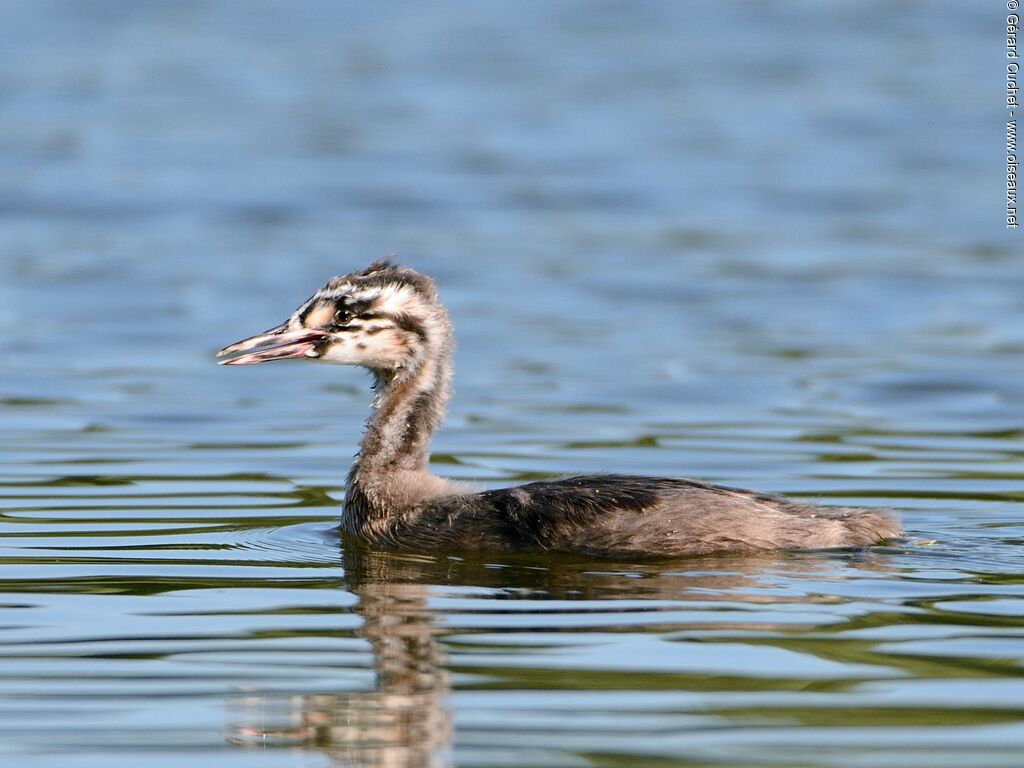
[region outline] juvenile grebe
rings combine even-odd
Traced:
[[[900,525],[886,513],[877,510],[821,507],[761,493],[684,479],[605,474],[529,483],[518,487],[483,491],[436,477],[428,469],[430,438],[442,419],[450,393],[452,330],[431,278],[383,259],[356,273],[333,277],[279,326],[220,350],[219,356],[240,353],[220,364],[245,365],[287,358],[363,366],[373,373],[378,396],[355,462],[348,474],[342,520],[343,531],[365,542],[386,548],[418,550],[554,551],[625,557],[694,555],[710,552],[869,545],[901,534]]]

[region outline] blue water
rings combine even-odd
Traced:
[[[0,38],[0,605],[0,763],[41,768],[360,766],[922,766],[1017,766],[1024,743],[1024,367],[1024,265],[1019,237],[1004,230],[1002,12],[953,2],[576,3],[131,3],[9,2]],[[833,503],[893,506],[910,532],[905,542],[864,552],[798,553],[637,564],[545,556],[455,557],[346,553],[335,535],[344,475],[369,408],[368,377],[351,369],[286,364],[222,370],[211,359],[218,347],[276,323],[326,279],[389,253],[436,278],[458,332],[456,400],[434,447],[437,473],[496,485],[587,470],[691,476]]]

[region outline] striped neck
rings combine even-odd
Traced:
[[[427,359],[413,372],[400,377],[378,373],[375,388],[379,392],[374,413],[368,421],[366,431],[361,441],[357,463],[360,473],[396,470],[426,471],[429,459],[429,448],[431,437],[443,417],[449,394],[450,372],[444,369],[440,361]]]
[[[425,352],[416,368],[393,372],[374,371],[378,393],[373,413],[368,421],[356,460],[348,475],[345,506],[346,517],[356,517],[346,521],[346,527],[373,518],[394,517],[417,500],[417,489],[422,488],[425,496],[433,478],[428,471],[430,440],[443,418],[449,397],[452,371],[450,334],[445,334],[433,350],[427,341]]]

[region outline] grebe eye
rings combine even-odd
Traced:
[[[351,319],[352,315],[348,310],[340,309],[336,311],[334,318],[334,323],[338,325],[345,325]]]

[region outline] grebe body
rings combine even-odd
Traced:
[[[715,552],[859,546],[874,544],[901,535],[901,526],[884,510],[824,507],[766,494],[687,479],[607,474],[574,477],[485,491],[437,477],[428,468],[430,438],[442,420],[451,389],[453,338],[447,314],[431,278],[385,260],[375,262],[362,271],[332,278],[280,325],[220,350],[223,365],[246,365],[287,358],[366,367],[373,375],[378,395],[347,484],[341,526],[347,534],[375,547],[425,551],[555,551],[619,557],[683,556]]]

